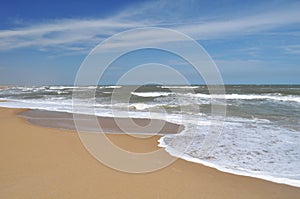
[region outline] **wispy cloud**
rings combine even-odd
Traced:
[[[248,16],[241,18],[219,21],[213,21],[204,23],[196,24],[190,24],[181,26],[177,28],[180,31],[185,32],[194,36],[201,39],[222,38],[231,35],[236,36],[234,35],[257,33],[261,31],[268,30],[273,28],[277,28],[282,26],[286,26],[291,24],[300,23],[300,14],[298,9],[294,9],[280,10],[275,12],[273,11],[267,13],[257,14],[252,16]]]
[[[286,53],[291,54],[293,54],[300,55],[300,45],[289,45],[284,47],[283,47]]]
[[[78,19],[80,20],[72,19],[64,19],[42,24],[38,24],[15,30],[8,30],[0,31],[0,36],[1,40],[0,47],[1,50],[6,50],[16,48],[33,46],[44,47],[49,47],[54,46],[61,47],[65,47],[70,50],[70,49],[77,50],[82,46],[86,46],[96,42],[103,39],[108,35],[116,33],[116,32],[126,28],[133,28],[141,25],[134,22],[127,22],[115,21],[108,19],[101,19],[97,20],[93,19]]]
[[[196,13],[191,19],[186,12],[180,12],[180,15],[175,12],[166,12],[166,7],[171,5],[169,1],[163,1],[161,2],[142,3],[135,7],[129,8],[117,14],[104,19],[62,19],[40,24],[36,24],[13,30],[0,30],[0,50],[4,51],[18,48],[29,47],[33,47],[45,51],[50,50],[63,50],[66,52],[84,52],[97,44],[101,41],[113,34],[133,28],[152,26],[165,27],[177,30],[187,34],[198,40],[205,39],[214,39],[225,38],[231,36],[247,34],[256,34],[260,32],[293,24],[300,23],[300,19],[299,4],[297,4],[277,10],[267,10],[266,12],[232,18],[226,20],[222,18],[208,19]],[[112,47],[118,47],[121,45],[129,45],[133,42],[146,42],[150,35],[133,35],[127,42],[119,43]],[[291,51],[297,52],[297,50],[290,48]],[[164,16],[158,17],[158,13]],[[163,42],[157,38],[157,42]],[[180,7],[184,5],[176,5]]]

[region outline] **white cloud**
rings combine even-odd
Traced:
[[[283,47],[286,53],[291,54],[293,54],[300,55],[300,45],[289,45],[284,47]]]
[[[180,31],[189,35],[196,39],[206,39],[225,38],[229,36],[254,33],[293,24],[300,23],[300,17],[299,6],[297,4],[274,11],[270,10],[263,13],[227,19],[219,18],[209,20],[203,16],[196,14],[190,19],[187,11],[191,7],[185,7],[182,3],[176,7],[184,7],[183,12],[173,13],[168,12],[168,6],[172,6],[169,1],[142,3],[136,7],[128,8],[116,15],[103,19],[63,19],[41,24],[36,24],[13,30],[0,30],[0,50],[4,51],[17,48],[28,47],[36,47],[44,50],[51,49],[51,51],[61,49],[67,52],[84,52],[97,44],[104,39],[115,33],[132,28],[154,26],[171,28]],[[144,42],[150,39],[160,42],[167,42],[161,41],[159,37],[155,38],[151,38],[151,35],[136,34],[129,38],[124,42],[117,43],[109,48],[117,48],[121,46],[128,45],[138,42]],[[168,42],[172,41],[171,37]],[[174,21],[179,22],[174,24]]]
[[[0,49],[5,50],[15,48],[33,46],[40,46],[44,47],[48,46],[65,45],[88,45],[100,39],[103,39],[103,36],[109,35],[121,30],[125,28],[133,28],[139,26],[139,24],[132,22],[120,22],[103,19],[95,20],[83,20],[85,19],[75,20],[76,19],[68,20],[64,19],[44,24],[39,24],[31,26],[16,30],[8,30],[0,31],[0,37],[2,42],[0,44]],[[100,33],[102,36],[98,36]]]
[[[291,9],[289,10],[282,10],[279,12],[272,12],[254,15],[255,16],[249,16],[242,18],[228,20],[208,22],[200,24],[191,24],[180,26],[178,30],[202,39],[211,38],[217,38],[224,37],[229,35],[233,35],[246,34],[256,33],[263,30],[268,30],[272,28],[277,28],[279,27],[297,23],[300,23],[300,14],[298,9]]]

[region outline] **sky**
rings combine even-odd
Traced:
[[[99,1],[94,0],[80,1],[40,1],[36,0],[20,1],[10,0],[1,3],[0,12],[0,84],[27,85],[72,85],[82,63],[91,50],[99,44],[115,34],[137,28],[155,27],[172,29],[183,33],[195,40],[200,44],[214,61],[218,68],[225,84],[300,84],[300,1],[276,0],[259,1],[220,0],[213,1],[205,0],[182,0],[174,1],[170,0],[152,1],[121,0]],[[203,83],[203,81],[187,63],[177,57],[161,51],[145,49],[140,52],[132,53],[114,62],[101,83],[106,84],[114,84],[118,77],[138,64],[144,64],[148,62],[155,62],[169,65],[183,74],[192,83]],[[121,44],[130,46],[141,41],[147,41],[146,36],[133,35],[133,39]],[[162,38],[154,38],[160,43],[165,42]],[[116,49],[120,47],[121,43],[114,45]]]

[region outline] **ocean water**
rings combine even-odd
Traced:
[[[164,86],[154,85],[152,86],[143,86],[133,90],[131,86],[89,86],[83,87],[63,86],[11,87],[0,91],[0,100],[10,100],[6,102],[0,102],[0,107],[28,108],[55,111],[74,112],[72,104],[72,89],[81,90],[95,89],[95,102],[93,106],[95,114],[101,116],[126,116],[137,118],[149,118],[164,119],[168,121],[184,125],[185,129],[180,134],[172,135],[164,135],[159,141],[159,146],[164,147],[171,155],[219,169],[221,171],[260,178],[279,183],[287,184],[300,187],[300,85],[234,85],[226,86],[226,102],[227,112],[221,135],[213,149],[204,156],[200,153],[204,138],[209,132],[211,124],[211,106],[218,103],[218,96],[211,97],[206,86],[202,85],[184,86]],[[78,103],[80,113],[86,113],[90,105],[83,96],[82,103]]]

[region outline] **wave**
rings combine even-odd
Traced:
[[[300,98],[299,96],[289,95],[284,96],[279,94],[267,95],[247,94],[231,94],[219,95],[215,94],[209,95],[211,94],[195,93],[188,93],[184,94],[180,93],[173,92],[175,93],[169,92],[131,92],[131,94],[136,96],[143,97],[164,97],[172,95],[187,97],[193,98],[212,99],[216,99],[237,100],[270,100],[281,101],[292,102],[296,102],[300,103]]]
[[[248,95],[232,94],[228,94],[230,95],[226,95],[226,99],[242,99],[246,100],[257,99],[268,99],[282,101],[291,101],[300,102],[300,97],[296,96],[288,96],[272,95]]]
[[[136,96],[143,97],[155,97],[168,96],[172,94],[173,93],[167,92],[131,92],[131,94]]]
[[[58,90],[67,89],[71,89],[80,88],[76,86],[50,86],[49,89],[52,90]]]
[[[160,86],[160,88],[176,89],[195,89],[200,87],[198,86]]]
[[[76,89],[87,89],[104,88],[113,89],[117,88],[121,88],[123,86],[34,86],[30,87],[24,86],[13,86],[15,87],[5,88],[7,89],[11,89],[32,91],[33,90],[58,90],[71,89],[69,90]]]
[[[100,86],[100,88],[106,88],[117,89],[123,87],[121,86]]]
[[[135,104],[131,104],[130,103],[129,108],[133,108],[135,110],[145,110],[156,106],[158,105],[152,105],[141,103],[133,103]]]
[[[285,101],[296,102],[300,103],[300,97],[291,95],[286,96],[276,95],[262,95],[244,94],[232,94],[218,95],[214,95],[198,93],[192,94],[194,93],[189,93],[187,94],[183,94],[181,95],[192,97],[210,99],[217,99],[236,100],[266,100]]]

